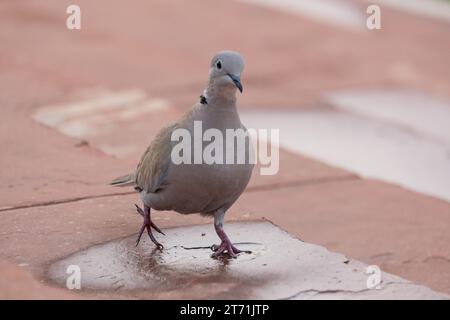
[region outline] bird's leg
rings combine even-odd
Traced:
[[[221,210],[215,214],[214,224],[215,228],[217,234],[221,240],[221,244],[217,246],[213,244],[212,249],[214,252],[212,256],[216,258],[226,253],[231,257],[234,258],[240,253],[243,252],[247,253],[251,253],[251,251],[243,251],[236,248],[232,243],[226,234],[223,228],[223,223],[225,211]]]
[[[140,230],[138,236],[136,243],[136,247],[139,243],[142,235],[145,229],[147,229],[147,232],[152,242],[162,251],[163,247],[155,238],[152,232],[152,228],[156,230],[158,232],[164,235],[166,235],[151,221],[150,212],[150,207],[149,207],[144,204],[144,210],[143,210],[136,204],[135,204],[138,213],[142,216],[144,220]]]

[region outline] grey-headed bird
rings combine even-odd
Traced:
[[[227,137],[226,131],[232,130],[247,133],[247,129],[243,125],[240,120],[236,104],[236,90],[243,91],[243,87],[240,79],[244,66],[244,61],[239,53],[231,51],[222,51],[215,55],[210,63],[209,80],[206,88],[197,103],[178,121],[161,129],[143,155],[135,171],[131,174],[113,180],[110,185],[119,186],[126,186],[133,185],[139,194],[143,204],[143,210],[136,205],[138,213],[143,217],[143,223],[138,235],[136,245],[138,244],[145,228],[152,242],[162,250],[162,245],[156,240],[152,232],[152,228],[159,233],[164,234],[151,220],[151,209],[160,210],[172,210],[182,214],[188,214],[199,213],[206,216],[213,216],[215,229],[221,241],[220,245],[212,245],[214,258],[226,254],[233,257],[242,252],[232,244],[223,227],[225,214],[242,193],[249,182],[253,168],[253,163],[250,158],[251,143],[247,134],[246,144],[229,147],[231,141],[224,141],[224,160],[211,163],[188,161],[188,163],[173,163],[172,154],[175,142],[171,135],[179,129],[194,135],[195,123],[201,123],[203,131],[211,129],[221,133],[223,137]],[[226,155],[230,150],[236,153],[243,152],[245,156],[245,161],[238,162],[234,156],[232,163],[225,159]],[[190,143],[194,154],[194,137]],[[206,142],[202,140],[202,147]]]

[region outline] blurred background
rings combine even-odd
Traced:
[[[226,49],[239,51],[247,61],[243,77],[244,92],[239,98],[240,117],[248,128],[280,128],[280,172],[273,176],[260,176],[256,170],[248,189],[228,215],[230,220],[267,218],[301,239],[315,243],[440,291],[450,293],[450,15],[450,2],[443,0],[383,0],[375,1],[353,0],[200,0],[192,1],[170,0],[103,1],[103,0],[0,1],[0,148],[0,171],[3,182],[0,189],[0,267],[8,276],[0,280],[3,295],[28,294],[32,297],[50,297],[56,293],[36,282],[45,282],[47,263],[88,246],[134,233],[139,219],[132,215],[136,195],[106,186],[108,181],[133,169],[146,146],[164,124],[177,118],[197,101],[206,83],[210,59],[216,52]],[[169,212],[156,214],[162,227],[209,222],[197,217],[183,217]],[[81,8],[81,30],[68,30],[66,8],[74,3]],[[381,29],[367,29],[368,8],[373,3],[381,9]]]

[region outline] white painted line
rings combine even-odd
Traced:
[[[374,1],[370,0],[366,0],[366,2],[371,3],[375,3],[381,5],[389,6],[393,8],[405,11],[410,13],[427,17],[432,18],[440,19],[444,21],[450,22],[450,3],[445,0],[380,0]]]
[[[121,145],[116,145],[102,144],[97,147],[102,151],[102,152],[119,157],[124,157],[134,153],[137,151],[137,146],[133,144]]]
[[[132,104],[133,104],[146,98],[146,94],[141,90],[135,89],[117,92],[105,93],[95,97],[83,100],[45,107],[39,110],[34,116],[36,120],[50,126],[54,126],[69,119],[79,117],[88,116],[92,114],[117,109],[125,108]]]
[[[135,151],[136,147],[132,141],[130,144],[119,143],[107,138],[110,133],[119,132],[124,129],[124,122],[131,122],[137,119],[144,119],[147,114],[163,112],[171,107],[167,100],[159,98],[151,98],[143,91],[139,89],[134,89],[115,92],[103,89],[91,89],[89,90],[83,90],[75,93],[75,98],[71,102],[61,103],[57,105],[45,106],[39,109],[34,115],[34,119],[59,131],[67,136],[88,141],[107,154],[118,156],[125,156]]]
[[[163,99],[148,99],[130,108],[121,111],[116,115],[122,120],[131,120],[140,116],[147,114],[161,111],[169,109],[169,104],[167,100]]]
[[[159,112],[169,108],[169,104],[167,100],[156,98],[148,98],[143,90],[134,89],[116,92],[112,92],[103,90],[91,96],[87,96],[80,100],[41,108],[35,113],[34,118],[39,122],[55,128],[69,136],[79,138],[85,138],[96,134],[104,125],[113,123],[119,120],[131,120],[148,113]]]
[[[402,126],[406,129],[415,131],[421,134],[427,135],[432,139],[443,141],[450,145],[450,102],[415,91],[406,90],[369,89],[371,90],[351,90],[334,92],[326,95],[326,101],[334,107],[340,110],[366,116],[396,125]]]
[[[355,29],[362,29],[366,28],[366,14],[365,10],[361,10],[358,6],[349,2],[341,0],[239,0],[239,1],[267,7],[273,9],[280,10],[284,12],[303,15],[314,19],[322,23],[330,24],[335,26],[344,27]]]
[[[374,178],[400,185],[411,190],[438,197],[450,201],[450,145],[424,137],[398,127],[367,118],[338,112],[241,112],[242,121],[249,128],[280,128],[280,145],[288,150],[309,156],[324,162],[356,173],[364,177]]]

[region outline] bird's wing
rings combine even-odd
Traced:
[[[156,136],[141,158],[136,171],[136,183],[139,188],[148,192],[154,192],[161,187],[164,182],[164,180],[167,175],[170,163],[171,147],[171,135],[177,124],[175,123],[161,129]]]
[[[135,185],[136,181],[135,173],[131,173],[117,178],[111,181],[109,184],[115,186],[121,187]]]

